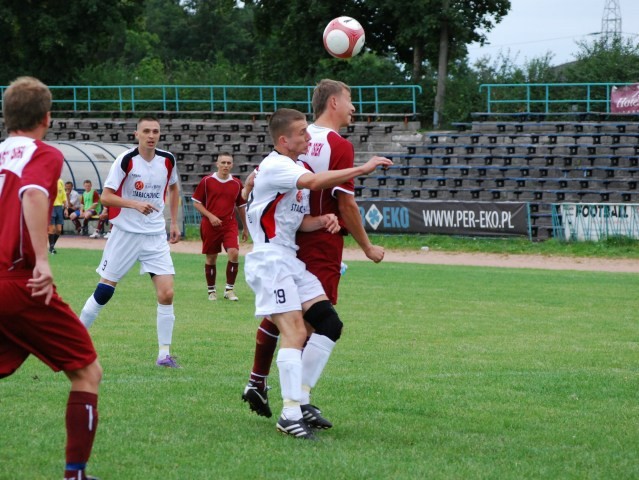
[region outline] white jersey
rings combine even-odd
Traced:
[[[299,190],[296,185],[299,178],[310,171],[290,158],[274,151],[265,158],[258,166],[254,180],[254,187],[249,197],[246,214],[249,231],[256,247],[272,244],[283,246],[288,248],[295,252],[298,248],[295,241],[295,235],[300,226],[304,216],[309,213],[309,190],[305,189]]]
[[[68,196],[68,203],[71,208],[75,210],[80,210],[81,206],[81,197],[79,193],[75,190],[73,188]]]
[[[114,226],[128,232],[152,235],[161,234],[166,231],[164,212],[166,192],[169,185],[173,185],[178,181],[176,164],[174,156],[166,151],[155,149],[155,156],[151,161],[147,161],[139,155],[137,147],[121,154],[117,157],[103,186],[113,189],[120,198],[142,201],[150,203],[158,209],[147,216],[132,208],[109,207],[109,219]]]

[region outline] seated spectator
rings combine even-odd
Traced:
[[[78,234],[81,232],[81,225],[78,219],[81,213],[81,208],[82,202],[80,194],[73,188],[73,184],[70,180],[65,183],[65,190],[67,197],[67,201],[65,205],[64,217],[69,219],[73,222]]]
[[[82,205],[81,216],[83,219],[81,234],[88,237],[88,227],[90,220],[101,212],[100,196],[97,191],[92,188],[92,182],[89,180],[85,180],[83,184],[85,191],[82,196]]]

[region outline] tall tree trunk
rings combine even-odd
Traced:
[[[416,40],[414,45],[413,52],[413,58],[412,81],[415,84],[419,84],[421,80],[422,69],[423,53],[423,45],[420,40]]]
[[[447,18],[450,0],[443,0],[442,6],[444,18],[441,24],[439,48],[438,73],[437,86],[433,118],[433,128],[439,128],[441,120],[445,100],[447,72],[449,41],[449,27]]]

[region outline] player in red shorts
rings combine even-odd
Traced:
[[[102,373],[93,344],[86,329],[70,308],[57,294],[48,260],[47,245],[47,228],[63,163],[63,156],[60,151],[42,142],[50,123],[51,94],[47,86],[33,77],[19,77],[9,86],[3,95],[3,115],[9,136],[0,146],[0,202],[3,217],[0,223],[0,352],[0,378],[9,377],[32,353],[55,371],[64,371],[72,384],[66,408],[66,428],[67,432],[65,480],[81,480],[93,478],[85,475],[85,468],[92,449],[98,421],[97,405],[99,385]]]
[[[248,233],[245,215],[245,202],[241,196],[242,184],[240,180],[232,176],[233,158],[230,153],[223,152],[218,155],[216,164],[217,172],[203,178],[197,187],[192,197],[194,207],[202,216],[200,228],[201,237],[203,242],[202,253],[206,255],[205,268],[205,276],[207,283],[209,300],[217,300],[216,283],[216,265],[217,257],[223,246],[229,256],[226,268],[226,282],[224,298],[236,302],[238,298],[234,291],[234,284],[237,277],[239,262],[238,224],[236,218],[236,210],[243,224],[242,239],[244,243],[248,238]]]
[[[306,264],[307,269],[319,279],[329,300],[333,305],[337,304],[344,237],[350,233],[369,259],[377,263],[383,261],[384,249],[371,243],[363,227],[360,212],[354,198],[354,184],[353,179],[334,188],[310,192],[310,215],[319,216],[331,213],[337,216],[342,227],[341,234],[335,235],[322,231],[297,233],[298,258]],[[350,88],[341,82],[324,78],[315,88],[312,100],[315,122],[307,127],[311,138],[306,155],[301,155],[299,159],[308,164],[315,173],[354,167],[354,149],[352,144],[338,133],[339,129],[350,125],[355,109],[351,100]],[[265,317],[258,328],[253,368],[242,397],[258,415],[270,417],[271,412],[268,402],[266,383],[279,335],[279,329]],[[310,389],[315,385],[304,385],[306,402],[310,402]],[[247,190],[251,187],[247,179]]]

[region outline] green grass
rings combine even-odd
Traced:
[[[639,258],[639,240],[622,237],[615,237],[599,242],[565,242],[552,239],[541,242],[532,242],[525,238],[461,237],[438,235],[370,235],[372,242],[393,250],[418,250],[423,246],[427,246],[433,251],[489,253],[508,254],[529,254],[555,256],[599,257],[604,258]],[[346,237],[346,246],[358,247],[352,237]]]
[[[250,371],[257,320],[252,317],[253,297],[240,274],[236,287],[241,302],[207,302],[200,255],[176,254],[176,325],[173,350],[185,368],[177,371],[156,368],[155,300],[150,279],[131,270],[91,330],[105,373],[100,396],[100,424],[89,471],[105,479],[333,479],[570,479],[599,478],[630,479],[639,477],[639,329],[635,297],[639,287],[639,276],[631,274],[353,262],[341,283],[338,309],[346,327],[313,397],[336,428],[318,433],[322,441],[310,444],[276,434],[274,420],[251,415],[239,396]],[[69,386],[63,374],[55,374],[31,358],[13,377],[0,382],[0,423],[4,429],[0,446],[0,478],[49,478],[61,474],[64,442],[63,412]],[[77,312],[95,286],[100,251],[61,250],[52,260],[60,292]],[[277,372],[273,367],[271,397],[274,412],[281,408]]]

